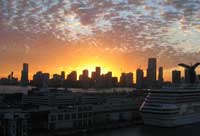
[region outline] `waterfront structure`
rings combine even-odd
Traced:
[[[67,129],[88,128],[92,126],[93,126],[93,115],[94,117],[93,106],[91,105],[79,105],[75,106],[70,106],[60,109],[56,109],[51,111],[48,115],[48,129],[51,130]]]
[[[27,95],[23,95],[22,100],[18,106],[14,101],[13,105],[17,110],[12,109],[11,101],[7,103],[10,105],[3,108],[0,107],[0,130],[9,130],[9,126],[2,122],[9,121],[5,118],[7,113],[11,113],[15,119],[11,119],[11,123],[18,123],[22,122],[22,125],[13,126],[11,132],[19,132],[23,130],[24,134],[19,134],[13,133],[12,136],[26,136],[34,134],[37,135],[48,135],[50,132],[56,135],[61,133],[65,135],[73,131],[82,129],[86,130],[88,129],[92,130],[105,128],[112,126],[119,126],[123,124],[131,124],[134,119],[134,123],[141,121],[141,117],[138,110],[144,98],[144,93],[138,91],[134,92],[129,89],[125,91],[126,89],[122,88],[99,90],[94,89],[88,91],[81,89],[71,89],[67,90],[61,89],[41,88],[43,89],[32,88]],[[23,117],[20,115],[24,115]],[[107,74],[110,75],[111,73]]]
[[[20,109],[4,109],[4,110],[0,112],[0,135],[3,136],[28,136],[28,129],[27,114],[23,112],[22,113]]]
[[[28,104],[40,106],[49,106],[51,107],[56,106],[73,105],[77,102],[76,98],[78,98],[73,93],[62,90],[56,89],[41,89],[39,90],[32,90],[32,93],[23,97],[23,104]]]
[[[29,73],[29,67],[27,63],[24,63],[23,66],[23,68],[21,72],[21,85],[24,86],[28,85],[29,83],[28,77]]]

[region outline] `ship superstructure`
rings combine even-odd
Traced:
[[[191,87],[173,88],[169,88],[158,90],[150,90],[145,100],[140,109],[143,115],[143,119],[145,124],[154,125],[164,127],[172,127],[200,122],[200,88],[196,87]]]

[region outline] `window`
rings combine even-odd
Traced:
[[[92,112],[89,112],[88,115],[90,117],[92,117]]]
[[[69,120],[70,119],[70,115],[69,114],[65,114],[65,120]]]
[[[55,129],[55,123],[51,123],[49,127],[51,128],[49,129]]]
[[[84,113],[83,117],[84,115],[84,118],[87,118],[87,113]]]
[[[61,114],[58,115],[58,120],[63,120],[63,115]]]
[[[51,115],[51,121],[56,121],[56,116],[55,115]]]
[[[82,113],[79,113],[78,116],[78,118],[82,118]]]
[[[82,107],[78,107],[78,110],[81,111],[83,110]]]
[[[76,119],[76,114],[74,112],[72,115],[72,119]]]

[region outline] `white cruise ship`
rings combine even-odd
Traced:
[[[200,88],[198,87],[188,87],[186,88],[172,88],[157,90],[150,90],[141,107],[140,110],[141,111],[143,116],[144,124],[150,125],[154,125],[162,127],[173,127],[190,124],[200,122]]]

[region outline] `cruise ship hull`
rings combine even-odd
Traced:
[[[187,125],[196,123],[200,122],[200,114],[191,115],[187,115],[173,118],[164,119],[155,117],[155,116],[143,114],[143,116],[144,124],[149,125],[157,126],[162,127],[174,127]]]
[[[184,89],[180,90],[173,89],[175,90],[168,90],[150,91],[145,99],[145,100],[140,109],[141,113],[142,112],[144,124],[149,125],[153,125],[163,127],[175,127],[179,126],[192,124],[200,122],[200,90],[194,89],[195,90],[188,89]]]

